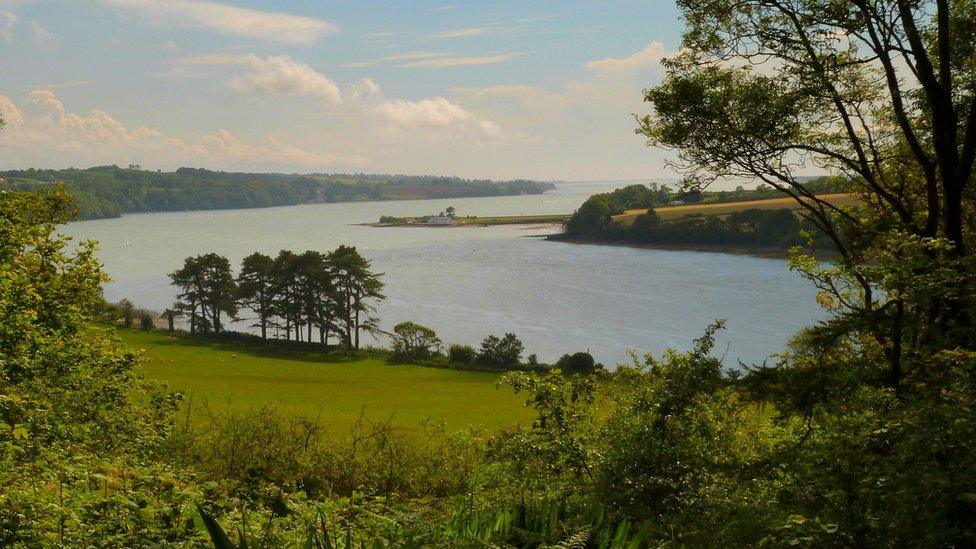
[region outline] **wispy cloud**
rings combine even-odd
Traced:
[[[341,94],[337,85],[331,80],[305,63],[293,59],[287,56],[268,56],[263,58],[253,54],[239,55],[212,54],[181,58],[173,61],[173,65],[183,67],[222,66],[239,66],[246,67],[247,71],[234,77],[225,84],[231,90],[256,94],[301,97],[319,97],[329,103],[336,104],[341,103]]]
[[[436,40],[478,36],[487,34],[493,31],[488,27],[467,27],[439,32],[431,36],[431,38]]]
[[[439,12],[452,10],[456,7],[452,5],[444,5],[446,6],[437,7],[429,9],[428,12]]]
[[[39,44],[47,44],[54,43],[56,40],[53,34],[45,27],[31,20],[30,25],[33,35],[34,41]]]
[[[381,59],[383,61],[401,61],[436,58],[449,56],[454,54],[442,52],[418,51],[410,52],[388,56]]]
[[[447,90],[456,96],[481,99],[491,97],[510,98],[522,100],[543,97],[548,94],[546,89],[539,86],[535,86],[512,84],[504,84],[480,88],[474,87],[452,87]]]
[[[517,54],[507,53],[487,56],[475,56],[445,57],[421,60],[399,65],[399,67],[410,68],[444,68],[460,66],[494,64],[506,62],[518,56]]]
[[[523,24],[537,22],[546,20],[550,20],[556,18],[556,15],[544,15],[546,16],[541,16],[521,18],[514,20],[518,23]]]
[[[233,35],[291,44],[312,44],[327,36],[335,34],[340,30],[335,24],[325,20],[277,12],[270,12],[238,7],[202,0],[100,0],[104,5],[134,11],[140,15],[157,21],[183,27],[209,29],[222,34]]]
[[[383,63],[407,61],[448,57],[455,54],[442,52],[420,51],[415,51],[392,55],[373,60],[346,63],[340,66],[351,68],[362,68],[375,66]]]
[[[49,90],[70,89],[82,87],[90,85],[94,83],[94,80],[79,80],[75,81],[47,84],[40,84],[32,86],[31,89],[45,89]]]
[[[15,13],[9,10],[4,10],[0,15],[0,40],[7,42],[11,42],[13,39],[13,31],[17,24],[18,19]]]

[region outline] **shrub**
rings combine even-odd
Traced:
[[[145,331],[151,331],[155,326],[154,320],[152,314],[143,311],[140,315],[140,328]]]
[[[457,364],[468,365],[474,361],[477,355],[476,349],[468,345],[452,344],[448,350],[448,359],[450,363]]]
[[[122,299],[118,304],[122,314],[123,325],[127,328],[131,327],[133,325],[134,315],[134,307],[132,302],[127,299]]]
[[[588,374],[592,373],[598,369],[602,369],[602,365],[596,364],[592,355],[587,352],[578,352],[571,355],[567,354],[562,356],[558,361],[556,365],[565,375],[582,374]]]
[[[397,324],[393,330],[393,357],[400,359],[424,359],[429,358],[439,353],[442,344],[433,329],[408,321]]]
[[[523,344],[514,333],[507,333],[504,337],[500,338],[493,335],[486,337],[483,341],[477,357],[478,362],[488,366],[499,368],[508,367],[518,365],[524,348]]]

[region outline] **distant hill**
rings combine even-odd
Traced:
[[[80,219],[112,218],[128,213],[272,207],[319,202],[341,202],[474,197],[538,194],[554,188],[552,183],[524,180],[500,181],[463,179],[455,177],[360,174],[278,174],[221,172],[194,168],[181,168],[174,172],[147,171],[135,167],[102,166],[83,169],[46,170],[32,169],[0,172],[0,189],[17,190],[30,190],[61,185],[73,196],[78,207]]]

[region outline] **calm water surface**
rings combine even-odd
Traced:
[[[308,205],[264,209],[129,215],[118,219],[70,223],[63,229],[68,235],[100,242],[99,256],[113,279],[106,287],[106,297],[113,301],[126,296],[140,306],[161,310],[173,304],[175,293],[165,274],[179,267],[185,257],[213,251],[227,256],[235,265],[254,250],[273,255],[281,249],[326,251],[342,244],[355,245],[384,274],[388,299],[378,307],[384,330],[406,319],[432,327],[447,342],[477,345],[485,335],[515,331],[542,361],[553,361],[564,353],[587,349],[608,366],[628,359],[628,349],[659,354],[667,347],[686,349],[715,318],[727,318],[727,329],[721,336],[716,351],[731,366],[740,361],[756,363],[781,350],[793,332],[823,316],[814,301],[815,290],[782,261],[724,254],[565,244],[544,241],[536,235],[554,231],[553,227],[423,228],[375,228],[356,225],[377,220],[382,215],[423,215],[454,206],[460,215],[509,215],[572,212],[588,195],[619,187],[622,183],[561,183],[556,191],[539,196]]]

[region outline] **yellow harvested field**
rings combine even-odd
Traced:
[[[677,219],[691,215],[698,216],[721,216],[748,209],[799,209],[800,205],[793,198],[785,197],[780,198],[732,202],[693,204],[661,207],[654,209],[661,220],[670,220]],[[854,195],[843,193],[819,195],[818,197],[836,205],[843,206],[858,204],[859,200]],[[636,210],[629,210],[613,218],[618,222],[629,223],[637,216],[643,214],[646,210],[640,209]]]

